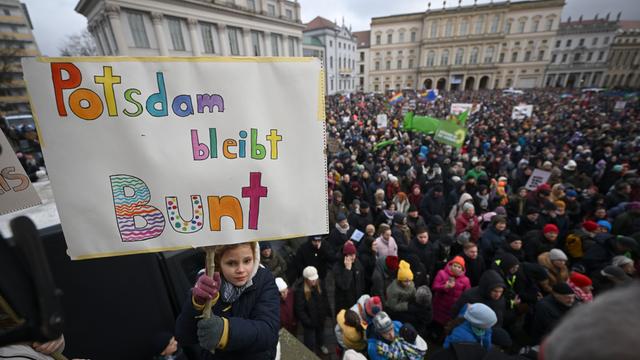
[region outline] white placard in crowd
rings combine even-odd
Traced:
[[[522,105],[514,106],[512,113],[512,119],[521,120],[532,116],[533,109],[533,105],[528,105],[520,104]]]
[[[140,58],[99,57],[95,58],[32,58],[22,60],[34,112],[38,119],[43,149],[70,256],[74,259],[82,259],[194,247],[296,237],[328,233],[324,141],[324,96],[321,83],[321,66],[319,60],[311,58]]]
[[[462,113],[467,110],[469,110],[469,114],[472,114],[478,112],[481,104],[465,103],[452,103],[451,105],[450,114],[453,115],[458,115]]]
[[[378,114],[376,118],[377,127],[380,128],[386,128],[388,125],[388,118],[386,114]]]
[[[4,132],[0,131],[0,215],[6,214],[23,209],[41,204],[41,200],[31,183],[23,167],[18,160],[14,151],[4,134]]]
[[[616,101],[614,108],[614,111],[620,111],[624,110],[626,105],[626,101]]]
[[[529,178],[525,186],[528,190],[535,190],[538,186],[547,182],[551,174],[551,172],[539,169],[535,169]]]

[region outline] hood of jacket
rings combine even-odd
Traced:
[[[493,289],[497,287],[501,287],[507,289],[504,281],[500,274],[494,270],[490,269],[484,272],[480,278],[478,287],[481,295],[486,299],[490,299],[490,294]]]

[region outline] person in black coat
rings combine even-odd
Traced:
[[[484,231],[479,241],[480,249],[482,255],[488,265],[495,256],[496,252],[506,243],[506,232],[507,220],[505,216],[497,215],[492,218],[491,223],[488,229]]]
[[[355,245],[351,241],[347,241],[343,247],[342,252],[343,256],[341,261],[337,261],[333,268],[333,272],[335,279],[335,310],[336,314],[341,310],[350,308],[365,291],[365,276],[363,267],[357,258]]]
[[[234,245],[217,246],[215,252],[216,271],[212,278],[206,275],[200,276],[176,321],[176,340],[183,345],[192,345],[199,344],[201,348],[200,358],[205,360],[210,359],[259,359],[270,360],[275,357],[280,325],[279,310],[279,293],[272,275],[270,271],[260,266],[260,252],[257,242]],[[200,316],[208,300],[214,301],[211,318],[201,320]]]
[[[478,286],[467,290],[462,294],[452,308],[452,315],[454,318],[458,317],[460,311],[465,304],[474,303],[482,303],[490,307],[496,313],[497,319],[496,327],[502,327],[504,314],[506,307],[504,296],[503,296],[506,286],[501,276],[494,270],[486,270],[480,279]]]
[[[511,233],[506,236],[506,243],[498,250],[496,255],[499,256],[506,253],[510,254],[516,257],[520,263],[525,262],[525,254],[523,248],[523,243],[522,238],[519,234]]]
[[[519,222],[516,228],[516,232],[520,234],[525,234],[530,231],[534,230],[538,230],[542,229],[543,225],[540,221],[539,216],[539,209],[535,207],[528,207],[526,210],[526,215],[519,218]]]
[[[478,249],[477,244],[471,242],[467,242],[463,247],[463,252],[459,255],[465,260],[465,275],[469,278],[471,287],[478,286],[480,278],[486,269],[486,264],[484,258],[479,253]]]
[[[419,214],[415,205],[410,205],[407,215],[407,225],[411,232],[412,237],[416,236],[416,230],[422,228],[426,228],[426,224],[422,216]]]
[[[311,236],[306,243],[303,244],[298,248],[294,262],[297,273],[298,274],[302,273],[303,269],[308,266],[312,266],[317,269],[321,280],[324,279],[327,273],[328,267],[335,261],[335,255],[333,250],[329,244],[322,236]]]
[[[312,266],[308,266],[303,271],[303,279],[296,285],[294,295],[295,293],[294,308],[296,317],[303,327],[304,333],[304,344],[318,355],[328,352],[324,344],[324,327],[325,319],[330,316],[331,312],[326,290],[321,284],[317,270]]]
[[[559,232],[558,227],[553,224],[546,224],[541,232],[537,230],[527,233],[524,238],[524,244],[525,260],[534,263],[538,261],[538,256],[543,253],[551,250],[557,247],[557,240]]]
[[[362,201],[359,208],[359,214],[355,212],[351,212],[348,217],[348,221],[350,228],[359,230],[360,232],[364,233],[367,225],[369,224],[373,224],[374,222],[373,218],[370,212],[370,206],[368,202]]]
[[[614,256],[638,249],[638,244],[633,238],[621,235],[615,236],[605,236],[595,238],[596,242],[587,250],[582,260],[588,274],[592,277],[594,273],[598,273],[609,264]]]
[[[330,231],[328,241],[331,246],[334,255],[337,254],[344,244],[351,236],[353,232],[353,228],[350,226],[346,216],[342,213],[339,213],[337,217],[337,221],[334,227]]]
[[[574,304],[575,300],[575,295],[567,283],[559,283],[553,286],[552,293],[544,298],[536,304],[532,330],[531,333],[532,337],[532,341],[534,345],[540,344],[545,335],[549,334],[565,315],[567,314]]]
[[[415,279],[416,286],[426,285],[430,285],[432,280],[435,276],[438,247],[430,240],[429,233],[426,228],[418,228],[416,236],[412,240],[410,248],[411,253],[415,254],[418,258],[424,273],[423,279]],[[413,263],[412,268],[413,270]]]
[[[375,239],[367,235],[365,235],[362,239],[360,244],[358,248],[358,252],[357,256],[359,261],[362,266],[364,274],[365,282],[365,293],[369,294],[370,292],[372,281],[372,277],[374,270],[376,266],[376,251],[375,253],[376,246]]]
[[[443,195],[443,189],[441,185],[436,185],[423,197],[420,206],[420,212],[424,219],[430,224],[432,218],[437,215],[443,218],[446,216],[446,203],[445,199]]]

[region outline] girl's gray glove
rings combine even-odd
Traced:
[[[212,353],[215,353],[216,348],[220,342],[221,337],[224,329],[224,322],[222,318],[218,316],[212,314],[210,318],[206,319],[202,319],[198,321],[197,326],[198,328],[197,333],[199,341],[200,346],[208,350]]]

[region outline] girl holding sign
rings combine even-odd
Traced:
[[[215,247],[215,272],[212,277],[205,275],[199,277],[176,322],[176,338],[183,345],[199,344],[202,349],[202,359],[275,359],[279,325],[279,293],[272,275],[268,270],[260,266],[260,253],[257,242],[219,246]],[[213,302],[209,319],[200,317],[208,300]]]

